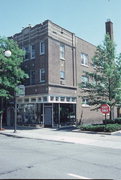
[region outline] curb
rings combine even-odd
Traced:
[[[64,140],[60,140],[46,139],[42,138],[28,137],[24,136],[14,135],[10,134],[0,133],[2,135],[10,137],[19,138],[32,139],[39,140],[48,141],[57,142],[64,143],[75,144],[75,142],[69,142]],[[78,144],[77,142],[76,144]]]
[[[72,130],[72,132],[83,133],[92,134],[96,134],[107,135],[111,135],[119,133],[121,133],[121,130],[113,132],[102,132],[88,131],[83,131],[79,129],[80,130],[75,129],[77,130]]]

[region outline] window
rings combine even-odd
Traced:
[[[30,47],[31,55],[31,59],[35,58],[35,45],[31,45]]]
[[[56,97],[56,101],[59,101],[59,97]]]
[[[76,102],[76,97],[72,97],[72,102]]]
[[[88,61],[88,55],[84,53],[81,53],[81,64],[84,65],[88,66],[89,62],[88,63],[89,59]]]
[[[47,101],[47,96],[44,96],[43,99],[44,102]]]
[[[41,96],[40,98],[39,96],[38,101],[41,102],[42,100]]]
[[[65,59],[65,45],[64,44],[60,44],[60,59]]]
[[[60,79],[65,79],[65,72],[64,71],[60,71]]]
[[[25,98],[27,99],[24,99],[24,102],[29,102],[29,98]]]
[[[40,70],[40,82],[45,82],[45,69],[43,68],[41,69]]]
[[[45,43],[46,42],[42,41],[40,43],[40,55],[45,54]]]
[[[82,86],[84,88],[86,88],[89,81],[88,77],[86,76],[81,76]]]
[[[66,97],[66,101],[69,102],[70,102],[70,97]]]
[[[65,97],[60,97],[61,102],[62,101],[65,101]]]
[[[35,84],[35,71],[30,71],[30,83],[31,85]]]
[[[30,51],[29,46],[25,46],[27,47],[24,47],[25,55],[25,60],[29,60],[30,58]]]
[[[89,106],[89,99],[87,97],[83,97],[82,100],[82,106]]]
[[[23,84],[27,86],[28,85],[30,85],[30,71],[27,69],[25,69],[25,73],[28,74],[28,78],[26,78],[23,82]]]
[[[36,102],[36,98],[31,98],[31,102]]]
[[[50,96],[50,100],[53,101],[54,101],[54,96]]]

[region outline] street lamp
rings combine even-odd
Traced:
[[[5,52],[4,50],[4,54],[6,57],[10,57],[11,55],[11,51],[10,50],[6,50]]]
[[[16,95],[16,91],[14,95],[15,101],[14,114],[14,133],[16,133],[17,120],[17,106]]]
[[[11,56],[11,51],[9,50],[5,50],[4,52],[4,56],[8,58]],[[1,112],[0,125],[0,130],[2,130],[2,116],[3,118],[2,114],[4,113]],[[1,110],[3,107],[3,97],[1,100]]]
[[[16,91],[15,93],[15,100],[14,113],[14,134],[16,132],[16,128],[17,120],[17,108],[16,95]],[[6,57],[10,57],[12,53],[11,52],[10,50],[6,50],[4,53],[4,54]]]

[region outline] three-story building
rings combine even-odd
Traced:
[[[72,123],[81,121],[85,123],[94,123],[97,119],[102,121],[103,117],[100,111],[91,111],[90,112],[91,108],[88,104],[88,100],[86,96],[81,97],[81,90],[78,85],[82,82],[86,88],[86,83],[90,80],[85,75],[85,71],[93,71],[92,56],[93,58],[96,48],[94,45],[78,37],[73,33],[55,24],[49,20],[45,20],[42,24],[38,24],[33,27],[29,26],[25,28],[19,33],[15,34],[12,38],[17,41],[19,47],[26,51],[24,61],[22,66],[25,72],[29,74],[29,78],[24,82],[25,88],[25,96],[17,98],[18,108],[18,124],[40,124],[45,126],[43,127],[49,126],[54,127],[54,126],[74,124]]]

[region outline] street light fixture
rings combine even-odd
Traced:
[[[15,100],[14,113],[14,133],[16,133],[16,129],[17,119],[17,108],[16,95],[16,91],[15,93]],[[10,50],[6,50],[4,53],[4,54],[6,57],[10,57],[12,53],[11,52]]]
[[[12,53],[11,52],[10,50],[6,50],[4,53],[4,54],[6,57],[10,57]]]

